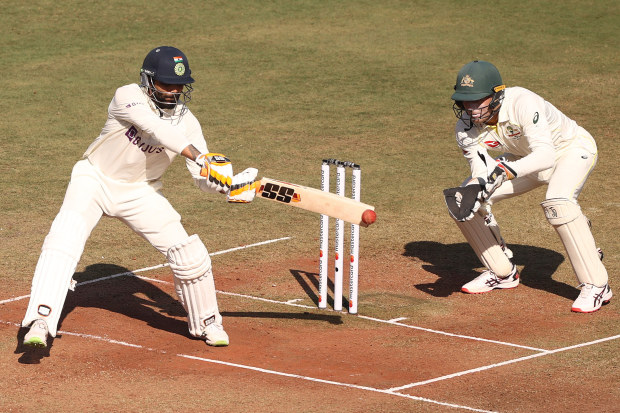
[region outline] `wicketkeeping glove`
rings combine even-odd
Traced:
[[[513,179],[518,175],[502,158],[499,158],[496,166],[487,179],[481,199],[483,202],[487,200],[505,181]]]
[[[201,167],[200,175],[206,178],[211,188],[218,192],[226,194],[228,193],[232,184],[233,169],[230,160],[224,155],[216,153],[209,153],[205,154],[202,154],[197,157],[195,162]]]
[[[484,189],[484,180],[480,178],[469,183],[468,185],[454,188],[448,188],[443,191],[447,207],[451,216],[455,219],[462,222],[473,218],[475,213],[477,212],[481,205],[480,198]]]
[[[233,175],[231,188],[227,200],[231,203],[247,203],[252,202],[256,194],[256,189],[259,184],[260,183],[255,181],[258,171],[256,168],[249,168],[234,176]]]

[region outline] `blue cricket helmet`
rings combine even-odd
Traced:
[[[186,55],[180,50],[174,47],[168,46],[160,46],[150,51],[145,58],[141,70],[141,74],[145,74],[149,76],[154,80],[168,84],[189,84],[194,82]]]

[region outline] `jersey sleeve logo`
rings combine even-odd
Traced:
[[[496,148],[500,146],[502,144],[496,140],[486,140],[488,141],[484,141],[484,144],[489,147],[492,148]]]
[[[539,113],[537,112],[535,112],[533,119],[533,124],[536,124],[538,122],[539,118]]]

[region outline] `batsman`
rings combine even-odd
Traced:
[[[520,281],[518,270],[511,260],[513,254],[507,247],[491,209],[494,203],[520,195],[543,185],[547,186],[545,198],[541,204],[545,217],[557,232],[565,248],[581,290],[572,307],[572,311],[586,313],[597,311],[612,298],[607,272],[602,262],[602,251],[597,248],[591,230],[590,222],[583,213],[578,202],[578,197],[598,158],[596,143],[590,133],[537,94],[522,87],[506,87],[497,68],[489,62],[476,60],[466,64],[458,73],[452,97],[454,110],[457,120],[455,131],[457,143],[469,164],[472,175],[459,187],[445,190],[444,195],[450,214],[487,270],[471,281],[462,286],[462,292],[474,294],[517,287]],[[488,152],[496,152],[500,157],[492,157]]]
[[[193,79],[187,57],[181,50],[170,46],[161,46],[150,51],[145,57],[140,73],[140,84],[133,83],[118,88],[108,108],[107,119],[101,132],[74,167],[63,203],[44,241],[32,282],[31,295],[22,326],[29,327],[23,344],[36,347],[47,347],[49,336],[55,337],[67,293],[74,283],[72,277],[91,232],[103,216],[117,218],[146,240],[165,256],[173,272],[175,291],[188,316],[189,333],[213,346],[227,346],[229,342],[218,307],[210,257],[206,248],[197,234],[189,236],[181,223],[181,217],[163,195],[161,177],[177,155],[182,155],[194,183],[204,192],[225,194],[230,203],[246,203],[254,200],[256,169],[250,168],[234,176],[230,160],[222,155],[209,152],[200,124],[187,105],[191,98]]]

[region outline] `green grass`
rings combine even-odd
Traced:
[[[320,159],[334,157],[356,161],[363,166],[363,200],[377,206],[378,223],[362,232],[363,256],[382,257],[402,253],[407,243],[420,240],[448,244],[462,242],[442,203],[441,189],[460,183],[469,171],[454,142],[450,93],[457,71],[465,62],[479,57],[496,63],[508,85],[521,85],[540,93],[591,131],[599,143],[600,160],[581,197],[584,211],[594,220],[596,239],[606,251],[606,265],[612,274],[618,271],[618,244],[613,232],[618,214],[617,189],[614,173],[617,150],[614,121],[619,77],[618,3],[613,1],[512,2],[500,0],[484,6],[452,1],[350,1],[186,2],[174,6],[162,1],[57,2],[40,0],[13,4],[2,12],[5,102],[0,166],[2,194],[0,224],[3,277],[28,283],[44,236],[60,205],[72,165],[100,132],[114,88],[137,80],[142,58],[155,45],[172,44],[186,51],[197,83],[192,108],[204,127],[210,149],[230,156],[237,170],[254,165],[260,174],[318,187]],[[310,254],[314,251],[318,219],[315,215],[259,201],[245,207],[228,206],[221,197],[200,194],[192,186],[182,162],[176,162],[164,178],[164,191],[182,215],[189,230],[201,234],[212,250],[284,235],[296,236],[285,253]],[[509,242],[562,249],[539,208],[541,191],[496,206],[497,214]],[[102,256],[113,257],[117,264],[132,268],[161,258],[147,245],[117,222],[102,222],[88,243],[81,266],[98,262]],[[252,252],[240,256],[256,260]],[[570,275],[570,267],[557,270]]]
[[[620,5],[617,0],[518,1],[506,0],[474,3],[449,0],[382,0],[161,1],[30,0],[2,2],[1,27],[3,117],[0,141],[0,282],[5,298],[27,294],[44,237],[63,200],[71,169],[104,125],[107,107],[117,87],[137,81],[143,57],[156,45],[173,45],[185,51],[196,82],[191,109],[201,122],[210,149],[230,156],[237,171],[254,165],[261,175],[318,187],[322,158],[347,159],[362,164],[362,200],[377,206],[378,222],[362,231],[360,279],[360,314],[385,319],[408,317],[407,323],[433,328],[438,319],[458,333],[486,336],[513,327],[518,310],[508,315],[507,328],[501,315],[505,307],[532,312],[534,321],[542,318],[536,296],[565,305],[545,314],[560,334],[523,323],[523,343],[543,348],[557,348],[617,333],[618,306],[612,301],[598,316],[575,317],[568,313],[569,298],[537,291],[551,285],[577,284],[560,241],[542,214],[543,188],[493,207],[505,237],[519,255],[517,263],[527,263],[523,278],[532,277],[508,299],[502,294],[479,297],[423,293],[469,275],[479,264],[446,212],[441,189],[457,185],[470,173],[453,137],[452,89],[458,70],[471,59],[491,60],[500,70],[507,85],[526,87],[542,95],[590,131],[599,145],[600,159],[580,198],[616,289],[620,260],[617,232],[620,207],[616,169],[620,153],[616,123],[620,85]],[[164,193],[182,216],[187,232],[199,234],[211,252],[284,236],[293,237],[290,241],[213,257],[216,285],[233,282],[238,292],[284,300],[296,295],[310,305],[310,294],[305,296],[292,270],[308,273],[314,268],[296,268],[301,259],[317,259],[318,215],[258,200],[248,205],[228,205],[223,196],[204,194],[195,188],[182,161],[178,159],[164,175]],[[144,366],[156,376],[151,379],[112,360],[96,371],[106,353],[94,353],[81,371],[96,383],[125,383],[111,403],[105,388],[91,396],[94,410],[141,409],[146,401],[162,411],[182,410],[196,399],[213,409],[256,410],[256,406],[307,411],[317,400],[313,388],[297,397],[294,388],[277,386],[267,380],[256,385],[240,375],[232,385],[211,379],[212,389],[203,387],[212,372],[195,369],[196,380],[171,364]],[[488,397],[490,401],[516,389],[497,410],[525,409],[530,401],[518,379],[533,389],[551,379],[557,390],[556,410],[562,410],[563,397],[578,382],[593,380],[593,385],[617,378],[617,340],[516,365],[516,370],[494,370],[491,376],[472,376],[466,388],[486,380],[517,383]],[[163,263],[164,257],[117,220],[102,219],[87,243],[77,271],[86,279]],[[348,330],[371,329],[367,320],[330,312],[289,310],[256,301],[251,311],[293,313],[293,317],[246,318],[250,328],[331,326],[343,321]],[[432,360],[416,346],[423,336],[392,341],[379,330],[372,344],[389,349],[406,344],[423,365]],[[49,369],[76,356],[58,351],[38,367],[41,387],[57,381]],[[0,341],[0,349],[17,367],[13,332]],[[383,404],[375,410],[402,411],[413,408],[410,400]],[[62,409],[53,386],[44,391],[46,407]],[[245,310],[246,301],[224,298],[228,311]],[[468,307],[469,300],[488,305],[479,315]],[[453,399],[455,392],[442,393],[441,386],[430,398]],[[7,394],[9,406],[22,406],[24,398]],[[323,394],[341,410],[340,393]],[[8,384],[17,383],[27,365],[21,365]],[[85,381],[80,374],[70,377],[78,391]],[[272,343],[249,343],[270,353]],[[257,279],[239,279],[253,268]],[[419,411],[439,411],[420,402]]]

